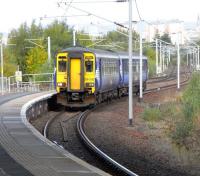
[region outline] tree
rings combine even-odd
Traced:
[[[58,51],[65,48],[69,47],[73,45],[73,37],[72,33],[73,33],[72,29],[69,28],[64,22],[54,21],[53,23],[48,26],[47,27],[44,31],[44,35],[46,39],[49,35],[51,38],[51,45],[52,55],[55,55],[57,51]]]
[[[128,49],[128,36],[125,36],[129,34],[128,33],[126,30],[118,29],[118,31],[111,31],[109,32],[105,35],[103,37],[99,37],[99,39],[103,39],[103,40],[100,44],[104,45],[106,46],[106,50],[108,47],[106,45],[110,45],[112,46],[113,44],[113,48],[116,48],[116,50],[125,51],[129,50]],[[139,49],[139,44],[138,39],[139,41],[139,36],[134,30],[133,32],[133,51],[136,51],[138,47]],[[123,33],[125,34],[122,34]],[[105,47],[104,48],[105,50]]]
[[[76,44],[77,46],[81,46],[86,47],[92,45],[95,41],[93,43],[92,38],[89,34],[84,34],[86,33],[82,30],[83,31],[77,31],[76,34]]]
[[[35,47],[31,49],[30,49],[27,54],[26,59],[26,63],[27,67],[26,69],[27,73],[38,73],[41,69],[41,68],[46,61],[47,63],[47,52],[43,49],[45,48]]]
[[[162,40],[168,43],[172,43],[171,40],[171,38],[168,33],[164,33],[161,37],[161,41]]]
[[[3,53],[4,63],[4,76],[9,77],[7,76],[12,76],[14,75],[16,70],[17,70],[17,67],[15,63],[13,62],[12,61],[10,57],[10,55],[8,49],[4,47]],[[1,72],[1,68],[0,70]]]
[[[156,57],[156,53],[154,49],[150,47],[148,47],[144,49],[144,55],[147,56],[148,60],[148,65],[149,73],[149,77],[153,77],[151,76],[155,75],[156,71],[156,65],[155,67],[156,63],[155,59]]]
[[[158,30],[157,29],[154,37],[154,41],[156,39],[160,39],[161,37]]]
[[[15,58],[16,60],[16,64],[19,65],[21,71],[25,72],[26,66],[25,59],[26,53],[25,46],[24,42],[26,38],[28,38],[29,34],[28,36],[28,27],[26,23],[25,23],[21,25],[18,30],[15,29],[11,31],[11,32],[8,37],[10,38],[10,43],[12,43],[16,45],[16,47],[14,47]]]

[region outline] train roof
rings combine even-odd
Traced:
[[[62,50],[62,52],[79,52],[77,53],[89,52],[93,53],[97,56],[95,57],[101,57],[114,58],[112,57],[117,58],[128,58],[128,52],[118,52],[110,50],[93,49],[92,48],[80,47],[75,47],[77,46],[68,48]],[[133,52],[133,58],[139,58],[139,54],[135,52]],[[147,59],[147,57],[143,56],[143,59]]]

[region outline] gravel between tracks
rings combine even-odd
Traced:
[[[77,135],[76,126],[77,119],[79,112],[67,111],[59,116],[51,123],[48,134],[48,138],[52,141],[56,141],[58,145],[62,145],[65,149],[76,156],[92,165],[97,167],[114,176],[122,176],[119,174],[115,173],[115,171],[111,171],[110,167],[105,164],[103,164],[101,160],[100,160],[92,153],[86,149],[83,143],[82,143]],[[61,112],[55,112],[51,111],[39,117],[38,118],[31,121],[32,125],[41,133],[43,133],[43,130],[45,125],[50,117],[58,115]],[[63,132],[61,126],[61,120],[66,133],[65,135],[67,140],[65,142],[63,139]]]
[[[187,167],[184,162],[184,156],[177,155],[177,151],[174,151],[174,149],[169,138],[163,138],[162,129],[164,126],[160,125],[157,129],[151,130],[140,116],[140,113],[144,110],[137,102],[134,108],[134,116],[135,120],[133,128],[128,126],[128,100],[126,96],[123,99],[111,104],[102,106],[90,114],[86,121],[86,133],[94,144],[98,147],[104,152],[110,155],[114,159],[123,165],[136,173],[140,175],[151,176],[178,176],[195,175],[199,175],[200,172],[196,173],[191,170],[191,167]],[[175,89],[172,89],[165,93],[165,97],[168,97],[168,101],[173,98],[177,96],[180,92],[176,92]],[[153,97],[154,101],[157,102],[161,101],[163,92],[162,91],[157,94],[158,95]],[[145,99],[150,102],[152,101],[151,96],[150,96]]]

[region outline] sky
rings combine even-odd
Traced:
[[[107,1],[113,1],[115,0],[47,0],[0,0],[0,32],[7,33],[14,28],[18,28],[20,24],[26,21],[29,25],[34,18],[38,24],[39,22],[44,26],[51,22],[55,19],[60,19],[65,20],[68,25],[73,26],[78,29],[82,29],[84,26],[84,29],[96,31],[97,33],[104,30],[108,30],[114,25],[111,23],[106,21],[88,14],[74,8],[78,8],[107,19],[110,21],[113,21],[121,23],[126,24],[128,20],[128,2],[123,3],[109,2]],[[200,0],[189,0],[191,1],[183,0],[137,0],[138,8],[142,19],[149,21],[164,20],[178,19],[187,22],[196,22],[198,14],[200,16]],[[135,0],[133,0],[133,20],[139,20],[135,4]],[[62,2],[60,1],[69,2],[67,3],[60,3],[60,6],[58,6],[58,2]],[[64,18],[58,18],[55,16],[67,16]],[[42,19],[42,21],[40,17],[44,17],[44,16],[48,17]],[[70,7],[68,3],[72,1],[72,2]],[[81,15],[79,17],[76,15]],[[92,2],[94,3],[87,3]]]

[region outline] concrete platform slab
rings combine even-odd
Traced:
[[[22,107],[25,103],[31,100],[34,104],[34,98],[39,99],[36,97],[44,95],[44,93],[39,93],[37,94],[31,95],[11,101],[0,106],[0,147],[3,146],[2,150],[0,149],[0,156],[5,156],[6,159],[8,157],[14,164],[18,164],[14,169],[20,170],[14,173],[12,169],[9,173],[9,171],[5,165],[1,164],[4,161],[0,158],[0,174],[1,176],[1,171],[6,174],[10,176],[33,176],[31,175],[40,176],[108,176],[110,175],[90,165],[74,156],[42,136],[42,135],[31,126],[31,124],[19,115]],[[9,155],[13,158],[9,158],[8,156]]]

